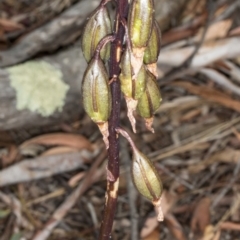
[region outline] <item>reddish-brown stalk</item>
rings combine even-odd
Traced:
[[[123,41],[125,33],[125,29],[122,23],[121,19],[127,18],[128,10],[128,0],[116,0],[117,7],[116,8],[116,14],[114,28],[114,33],[115,39],[111,45],[111,54],[109,64],[109,73],[111,81],[112,105],[112,110],[111,115],[109,119],[109,145],[108,154],[107,177],[107,186],[106,199],[103,219],[101,225],[99,237],[100,240],[108,240],[111,238],[111,234],[113,222],[116,210],[118,193],[119,175],[119,141],[118,137],[116,133],[116,128],[119,127],[120,117],[120,108],[121,96],[119,76],[120,72],[120,60],[122,51]]]

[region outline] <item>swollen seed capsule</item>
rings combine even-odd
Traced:
[[[159,175],[155,167],[151,161],[142,153],[135,148],[134,147],[133,150],[132,172],[132,176],[134,184],[136,188],[139,192],[141,194],[152,202],[158,212],[158,221],[163,221],[163,214],[161,206],[161,197],[163,189],[162,183]]]
[[[145,90],[146,84],[147,71],[146,70],[144,65],[143,64],[136,78],[137,79],[133,78],[133,71],[130,60],[131,58],[131,54],[129,49],[126,49],[121,59],[121,73],[119,77],[120,79],[121,85],[121,89],[124,95],[126,101],[128,112],[128,116],[129,120],[131,123],[133,131],[136,132],[136,121],[133,113],[136,109],[137,105],[137,100],[141,97]]]
[[[161,100],[161,95],[158,87],[157,84],[155,76],[149,72],[147,72],[148,77],[147,75],[146,89],[144,93],[140,99],[138,101],[137,109],[140,116],[141,116],[146,119],[145,120],[146,127],[151,131],[154,132],[154,130],[152,128],[153,116],[155,112],[159,107],[162,99]]]
[[[110,114],[111,106],[111,95],[108,82],[108,75],[105,67],[101,59],[92,59],[87,68],[84,75],[83,80],[82,86],[83,96],[83,103],[85,110],[94,122],[103,122],[108,120]]]
[[[157,62],[160,51],[161,43],[161,32],[159,27],[157,21],[154,21],[152,32],[147,46],[144,53],[144,60],[143,58],[144,64],[152,64]]]
[[[143,63],[144,52],[149,40],[153,25],[153,13],[154,11],[153,0],[132,0],[129,11],[128,20],[128,32],[129,38],[131,45],[131,65],[133,69],[133,76],[135,79],[138,74]]]
[[[133,151],[132,167],[131,171],[132,173],[132,177],[134,184],[136,188],[139,192],[141,194],[152,202],[157,209],[159,213],[158,216],[158,220],[161,221],[163,220],[163,216],[161,208],[161,197],[163,189],[162,183],[159,175],[157,170],[151,161],[142,153],[138,150],[133,141],[130,137],[127,132],[120,128],[117,128],[116,131],[122,135],[127,139],[131,146]]]
[[[121,59],[121,63],[120,65],[121,69],[121,73],[119,77],[120,79],[121,85],[121,89],[125,97],[132,98],[136,100],[140,98],[144,92],[145,91],[146,83],[146,79],[147,73],[144,65],[143,64],[138,74],[136,79],[133,79],[132,74],[133,76],[132,69],[130,62],[130,50],[126,49]]]
[[[96,10],[91,16],[88,21],[83,31],[82,38],[82,48],[84,56],[87,62],[89,62],[92,58],[96,49],[96,47],[100,41],[102,39],[107,35],[112,33],[111,25],[111,21],[106,6],[102,6]],[[101,51],[100,56],[101,54],[101,58],[105,61],[109,59],[110,53],[110,46],[108,43]]]
[[[162,193],[162,183],[158,173],[155,167],[151,161],[142,153],[135,148],[133,151],[132,171],[132,175],[133,181],[137,189],[143,196],[147,198],[151,201],[153,202],[157,202],[160,198]]]
[[[147,69],[156,77],[158,77],[157,68],[157,62],[160,51],[161,45],[161,32],[158,25],[157,21],[154,21],[152,32],[146,49],[145,48],[144,56],[143,60],[146,65]]]
[[[153,0],[133,0],[130,6],[128,18],[128,23],[129,35],[132,46],[132,48],[145,48],[147,45],[152,30],[153,18],[154,7],[153,4]]]
[[[104,140],[108,149],[108,133],[107,122],[110,115],[111,109],[111,94],[108,82],[108,75],[106,69],[102,60],[93,58],[90,62],[85,72],[83,79],[82,87],[83,105],[85,110],[92,120],[97,123],[99,128],[103,135]]]

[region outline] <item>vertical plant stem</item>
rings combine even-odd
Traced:
[[[114,29],[115,40],[112,42],[111,49],[111,53],[109,65],[109,73],[111,81],[112,105],[112,110],[111,115],[109,119],[109,147],[108,154],[107,177],[107,189],[105,206],[103,219],[101,225],[99,239],[102,240],[109,240],[111,236],[112,227],[117,205],[117,201],[119,180],[119,140],[116,133],[115,129],[119,127],[120,115],[120,106],[121,96],[119,76],[120,70],[120,66],[119,66],[122,49],[123,42],[125,31],[125,29],[120,20],[127,17],[128,9],[128,0],[117,0],[116,16],[115,20]]]

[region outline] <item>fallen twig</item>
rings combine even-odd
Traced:
[[[10,207],[11,207],[13,212],[16,217],[18,226],[21,226],[30,230],[34,229],[33,228],[32,224],[23,216],[22,215],[22,207],[20,202],[16,197],[12,195],[10,196],[0,191],[0,199],[4,202]]]
[[[66,200],[56,209],[52,216],[46,224],[45,224],[44,228],[35,235],[32,240],[43,240],[48,239],[52,231],[60,222],[74,205],[79,198],[93,183],[94,182],[98,181],[101,176],[105,170],[105,168],[102,168],[97,171],[97,169],[102,162],[105,158],[106,156],[106,152],[104,151],[97,159],[92,165],[85,178]]]

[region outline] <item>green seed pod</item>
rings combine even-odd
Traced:
[[[157,62],[160,51],[161,45],[161,32],[159,27],[157,21],[154,21],[152,32],[147,46],[144,53],[144,60],[143,58],[144,64],[152,64]]]
[[[158,87],[157,84],[155,76],[149,72],[147,72],[148,77],[147,75],[146,89],[144,93],[140,99],[138,101],[137,109],[140,116],[141,116],[146,119],[145,120],[146,126],[150,131],[154,132],[154,130],[152,128],[153,116],[155,112],[159,107],[162,99],[161,100],[161,95]]]
[[[137,108],[140,115],[141,116],[145,118],[149,118],[153,116],[154,113],[159,107],[162,99],[161,98],[160,92],[155,79],[154,75],[149,72],[148,73],[147,81],[146,85],[146,89],[144,93],[140,99],[139,99]]]
[[[153,0],[133,0],[131,3],[129,11],[128,20],[129,37],[133,48],[145,48],[147,45],[152,29],[153,21],[153,17],[154,7]]]
[[[121,73],[119,77],[120,79],[121,85],[121,89],[124,95],[126,101],[128,112],[128,117],[131,123],[133,131],[136,132],[136,121],[133,113],[136,109],[138,100],[142,95],[145,91],[146,83],[147,72],[144,65],[143,64],[141,68],[137,75],[136,80],[133,76],[134,74],[133,69],[131,65],[131,54],[130,49],[127,48],[124,53],[121,59]]]
[[[119,77],[120,79],[121,85],[121,89],[125,97],[132,98],[136,100],[140,98],[144,92],[145,91],[146,83],[146,79],[147,73],[144,65],[143,64],[138,74],[136,79],[133,79],[132,75],[133,75],[132,69],[130,61],[130,50],[126,49],[121,59],[121,65],[120,63],[121,69],[121,73]]]
[[[133,69],[133,77],[136,78],[142,66],[143,62],[144,52],[149,40],[151,33],[153,25],[153,13],[154,11],[153,0],[132,0],[129,11],[128,20],[128,35],[131,45],[131,65]]]
[[[104,65],[103,61],[100,59],[93,58],[90,62],[85,72],[83,79],[82,87],[83,105],[85,110],[92,120],[97,123],[99,128],[103,135],[103,138],[108,149],[108,133],[107,122],[110,115],[111,109],[111,94],[108,82],[108,74]]]
[[[106,6],[102,6],[96,10],[91,16],[88,21],[83,31],[82,38],[82,48],[84,56],[87,62],[89,62],[92,58],[96,49],[96,47],[100,41],[102,39],[107,35],[112,33],[111,22]],[[105,61],[109,59],[110,53],[110,44],[108,44],[102,49],[100,54],[102,59]]]
[[[98,59],[92,59],[87,68],[84,75],[83,80],[82,86],[83,98],[83,105],[85,110],[94,122],[103,122],[108,120],[110,114],[111,106],[111,95],[109,86],[108,81],[108,74],[102,60]]]
[[[158,211],[159,211],[158,220],[161,221],[163,220],[163,215],[161,209],[161,197],[163,190],[163,188],[161,180],[157,170],[156,169],[152,162],[142,153],[138,150],[133,141],[130,137],[127,132],[120,128],[117,128],[116,131],[126,138],[130,144],[132,148],[133,152],[132,167],[131,171],[132,173],[132,177],[134,184],[136,188],[139,192],[141,194],[148,199],[156,206]]]
[[[162,193],[162,183],[158,173],[155,167],[151,161],[142,153],[135,148],[133,151],[132,173],[132,175],[133,181],[137,189],[143,196],[147,198],[151,201],[157,202],[160,198]]]

